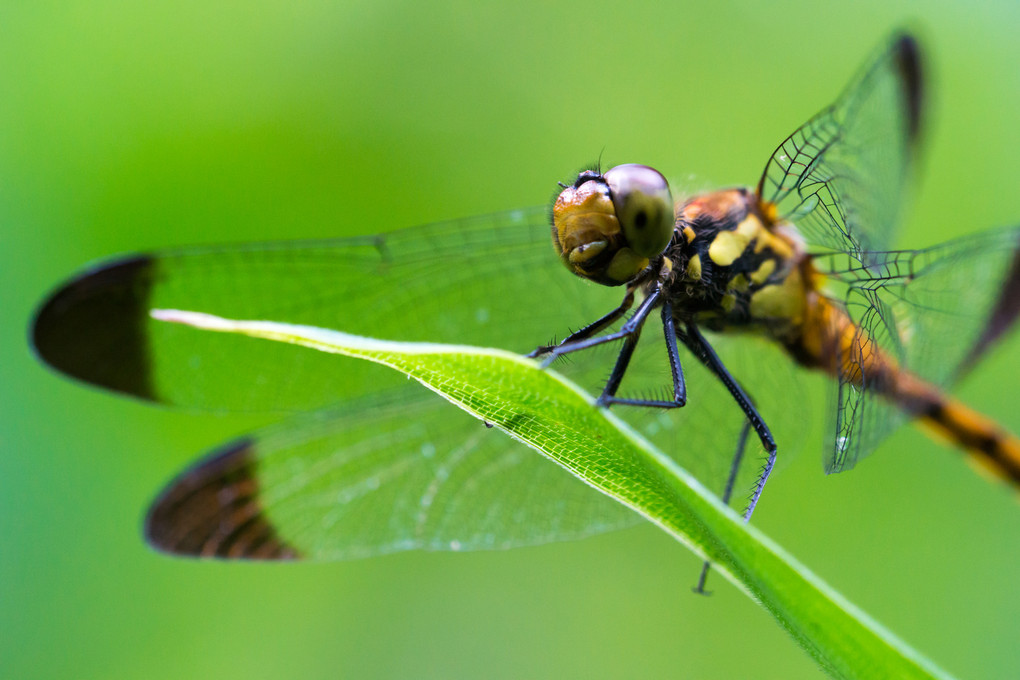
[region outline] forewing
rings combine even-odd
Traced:
[[[404,381],[396,374],[363,362],[232,335],[211,333],[151,319],[153,308],[204,312],[232,319],[265,320],[313,325],[383,339],[474,344],[524,352],[600,315],[617,303],[620,292],[586,284],[566,271],[552,252],[545,210],[534,209],[425,226],[359,239],[250,245],[170,251],[118,260],[90,270],[59,289],[39,311],[32,334],[40,356],[57,369],[87,382],[161,403],[221,410],[262,411],[308,410],[341,400],[383,391]]]
[[[866,365],[862,355],[876,346],[895,360],[899,367],[941,388],[947,388],[1014,323],[1020,308],[1020,229],[1009,228],[966,237],[925,250],[868,253],[869,265],[862,265],[843,255],[821,259],[818,263],[829,270],[832,278],[845,286],[843,300],[848,313],[860,329],[851,358],[859,370]],[[907,415],[874,391],[874,377],[863,371],[863,388],[841,379],[838,390],[833,452],[826,465],[828,471],[836,472],[851,468],[859,459],[872,451]]]
[[[908,36],[898,36],[883,48],[834,103],[801,126],[780,145],[767,164],[756,190],[763,201],[775,204],[778,216],[794,222],[810,243],[830,250],[849,252],[860,260],[870,251],[884,251],[894,243],[903,197],[906,192],[921,123],[922,103],[922,77],[917,44]]]

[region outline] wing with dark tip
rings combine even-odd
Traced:
[[[810,243],[830,250],[848,252],[860,258],[870,251],[884,251],[894,244],[904,196],[908,192],[912,166],[922,125],[923,107],[923,77],[917,43],[908,35],[895,36],[850,84],[837,101],[796,130],[777,149],[768,162],[756,190],[762,201],[776,205],[777,216],[794,222]]]
[[[153,504],[145,523],[146,538],[155,548],[168,553],[214,558],[335,560],[354,559],[403,550],[464,550],[497,549],[583,537],[637,524],[642,519],[630,510],[590,488],[543,457],[439,399],[419,399],[427,390],[416,384],[392,394],[292,418],[214,452],[172,481]]]
[[[362,362],[229,335],[210,333],[152,319],[150,312],[157,308],[209,313],[232,319],[265,320],[313,325],[381,339],[472,344],[527,352],[571,326],[578,327],[617,303],[617,291],[588,286],[565,271],[551,251],[546,211],[537,209],[418,227],[367,238],[187,249],[129,257],[86,270],[56,291],[38,311],[31,334],[38,355],[54,368],[85,382],[160,403],[219,410],[262,411],[310,410],[335,401],[371,393],[403,379]]]

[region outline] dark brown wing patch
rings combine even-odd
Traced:
[[[908,131],[911,141],[915,141],[920,131],[922,116],[922,109],[924,104],[923,77],[919,48],[915,39],[908,35],[903,35],[897,41],[895,47],[897,65],[901,76],[906,104]]]
[[[145,536],[149,543],[158,550],[181,555],[238,559],[283,560],[296,559],[299,553],[279,538],[274,527],[262,511],[253,458],[254,441],[241,440],[210,456],[171,482],[151,507],[145,523]]]
[[[151,400],[157,400],[153,390],[146,330],[149,308],[148,302],[153,281],[154,261],[146,257],[136,257],[109,264],[85,273],[67,283],[53,294],[38,310],[31,331],[31,341],[40,358],[54,368],[82,381]]]
[[[982,333],[962,365],[961,372],[965,372],[1005,333],[1011,329],[1020,314],[1020,247],[1015,253],[1006,278],[1003,282],[1000,295]]]

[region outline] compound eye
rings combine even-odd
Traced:
[[[674,230],[674,207],[668,183],[661,173],[651,167],[635,164],[626,164],[614,167],[604,174],[604,179],[609,187],[617,217],[628,246],[636,253],[646,258],[652,258],[661,254],[669,244]]]

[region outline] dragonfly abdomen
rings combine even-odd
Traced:
[[[923,414],[923,421],[935,434],[944,436],[973,455],[971,459],[980,468],[1009,481],[1015,485],[1020,485],[1020,439],[1005,430],[994,421],[957,400],[936,393],[927,412]]]
[[[1020,440],[992,420],[945,394],[941,389],[901,367],[839,307],[823,296],[813,293],[808,299],[807,312],[799,338],[786,346],[798,362],[808,367],[822,370],[848,384],[879,394],[892,401],[911,417],[918,418],[932,430],[973,455],[972,459],[981,468],[1020,486]]]

